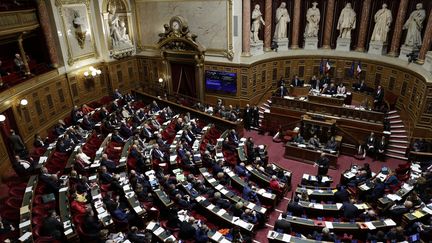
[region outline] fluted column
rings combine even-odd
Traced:
[[[402,30],[405,20],[409,0],[400,0],[400,3],[397,16],[396,19],[395,24],[390,50],[388,54],[389,55],[394,57],[398,55],[398,50],[400,46],[401,38],[402,34]]]
[[[251,1],[249,0],[243,0],[242,27],[242,55],[245,56],[251,56],[250,51],[250,39],[251,29],[250,31],[251,25]]]
[[[271,49],[271,41],[272,37],[271,33],[272,21],[272,0],[266,0],[265,3],[265,16],[264,39],[264,51],[270,51]]]
[[[429,14],[428,21],[426,26],[426,30],[425,34],[423,38],[423,43],[422,43],[418,58],[417,63],[422,64],[424,64],[425,60],[426,53],[430,50],[432,42],[432,9],[431,9]]]
[[[18,38],[18,45],[20,53],[24,66],[24,71],[25,75],[29,75],[31,74],[30,69],[28,63],[27,56],[24,49],[23,45],[22,41],[23,43],[22,33]]]
[[[331,48],[330,44],[331,40],[331,36],[333,25],[333,19],[335,4],[335,0],[329,0],[327,3],[326,11],[325,22],[324,31],[323,44],[322,48],[326,49],[330,49]]]
[[[50,61],[53,67],[58,67],[58,57],[51,28],[46,4],[44,0],[37,0],[38,13],[40,21],[41,28],[45,38],[45,40],[48,50]]]
[[[367,34],[368,25],[370,13],[371,4],[371,0],[364,0],[363,3],[361,15],[359,34],[359,35],[357,43],[356,51],[360,51],[361,52],[365,51],[366,38]]]
[[[295,0],[294,3],[293,17],[292,26],[292,33],[291,48],[294,49],[298,49],[299,47],[299,42],[300,22],[301,1],[302,0]]]

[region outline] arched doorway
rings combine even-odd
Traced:
[[[203,84],[205,48],[196,41],[197,36],[191,33],[188,28],[188,24],[185,18],[181,16],[172,17],[169,24],[164,25],[165,32],[159,35],[161,38],[158,44],[165,68],[164,73],[165,79],[167,83],[167,89],[169,94],[179,94],[203,101],[204,97],[204,84]]]

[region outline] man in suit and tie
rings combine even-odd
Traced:
[[[152,158],[158,160],[162,162],[166,161],[166,157],[164,153],[160,150],[158,145],[154,143],[152,151],[151,155],[152,153]]]
[[[301,81],[297,75],[295,75],[291,83],[291,86],[296,87],[301,87],[303,86],[303,82]]]
[[[249,131],[252,124],[252,119],[253,113],[252,115],[252,110],[249,105],[250,104],[246,104],[246,106],[244,112],[243,119],[244,117],[244,126],[247,131]]]
[[[321,153],[321,154],[320,158],[316,161],[316,163],[318,166],[318,175],[327,175],[329,166],[329,160],[326,156],[325,153]]]
[[[26,152],[26,148],[20,136],[16,134],[14,130],[12,128],[10,131],[11,135],[9,136],[9,140],[11,144],[13,150],[15,154],[24,155],[22,154]]]
[[[377,110],[381,109],[382,104],[384,97],[384,91],[380,85],[377,88],[377,89],[374,95],[374,109]]]

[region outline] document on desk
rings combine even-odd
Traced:
[[[320,203],[315,203],[314,206],[315,209],[321,209],[322,210],[323,209],[323,205]]]
[[[386,197],[393,201],[399,201],[403,199],[399,196],[395,194],[389,194],[385,195],[388,196]]]
[[[149,223],[146,228],[148,230],[152,230],[156,224],[156,223],[152,221],[150,222]]]
[[[221,216],[225,214],[226,212],[226,210],[224,209],[220,209],[217,213],[217,215]]]
[[[425,214],[418,210],[416,210],[416,211],[412,213],[416,218],[420,218],[424,216]]]
[[[369,228],[367,229],[373,230],[377,228],[373,225],[373,223],[372,222],[367,222],[363,223]]]
[[[144,210],[140,207],[142,206],[137,205],[139,206],[135,206],[134,209],[134,211],[138,214],[142,212]]]
[[[66,236],[72,233],[73,233],[73,232],[72,228],[70,228],[65,231],[64,232],[64,233]]]
[[[42,164],[46,162],[48,158],[47,156],[41,156],[39,159],[38,164]]]
[[[66,187],[62,187],[64,188],[60,188],[59,191],[60,192],[65,192],[70,188]]]
[[[161,227],[160,227],[154,231],[154,233],[157,237],[158,236],[163,232],[164,232],[164,229]]]
[[[356,207],[361,210],[366,209],[370,208],[369,207],[367,204],[363,203],[361,204],[355,204]]]
[[[338,210],[342,207],[343,204],[341,203],[336,203],[336,206]]]
[[[29,212],[29,206],[27,205],[20,208],[20,215],[25,214]]]
[[[328,221],[325,221],[325,226],[329,229],[333,229],[333,225],[332,222]]]
[[[215,185],[215,189],[219,190],[223,189],[223,185],[219,184],[216,186]]]
[[[226,195],[229,191],[223,188],[219,190],[221,191],[221,193],[225,195],[225,193]]]
[[[23,234],[19,239],[20,242],[24,242],[30,238],[31,235],[32,237],[32,232],[27,232]]]
[[[423,211],[431,215],[432,215],[432,209],[426,206],[422,208]]]
[[[26,187],[25,192],[25,193],[30,192],[32,192],[33,188],[33,186],[28,186],[30,187]]]
[[[363,184],[359,186],[360,189],[364,191],[366,191],[370,189],[366,184]]]
[[[216,207],[215,206],[214,204],[209,204],[207,207],[207,209],[212,210]]]
[[[391,219],[387,219],[383,221],[385,222],[384,223],[388,226],[396,226],[396,223]]]
[[[104,212],[105,212],[105,208],[103,207],[97,207],[96,209],[98,214],[100,214]]]
[[[208,180],[209,183],[213,183],[216,182],[216,179],[212,178]]]
[[[283,236],[282,235],[282,240],[285,242],[290,242],[291,236],[292,235],[286,234],[282,234]]]
[[[28,221],[25,221],[19,224],[19,227],[20,229],[25,227],[29,226],[31,222],[29,221],[31,220],[26,220]]]
[[[108,216],[109,215],[107,211],[104,212],[98,215],[98,218],[101,219],[102,219]]]

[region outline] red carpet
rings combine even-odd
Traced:
[[[278,205],[275,211],[270,213],[266,228],[257,231],[255,239],[258,242],[267,242],[267,233],[269,229],[273,229],[269,225],[273,226],[277,218],[281,212],[285,212],[288,204],[288,200],[291,198],[292,192],[296,190],[297,185],[301,182],[302,175],[305,173],[316,175],[318,169],[312,165],[284,158],[284,154],[285,150],[282,143],[274,143],[272,140],[272,136],[264,135],[260,135],[255,131],[246,132],[246,130],[243,137],[252,137],[256,145],[267,145],[268,147],[269,161],[277,164],[288,170],[292,171],[292,188],[291,192],[288,192],[285,198]],[[332,177],[334,181],[332,185],[334,188],[340,180],[341,174],[353,164],[361,166],[365,163],[369,163],[372,171],[377,173],[384,165],[392,169],[396,168],[398,164],[403,164],[405,161],[389,158],[384,162],[372,162],[372,159],[367,157],[365,160],[358,160],[350,156],[340,155],[338,161],[338,169],[336,170],[329,169],[328,175]]]

